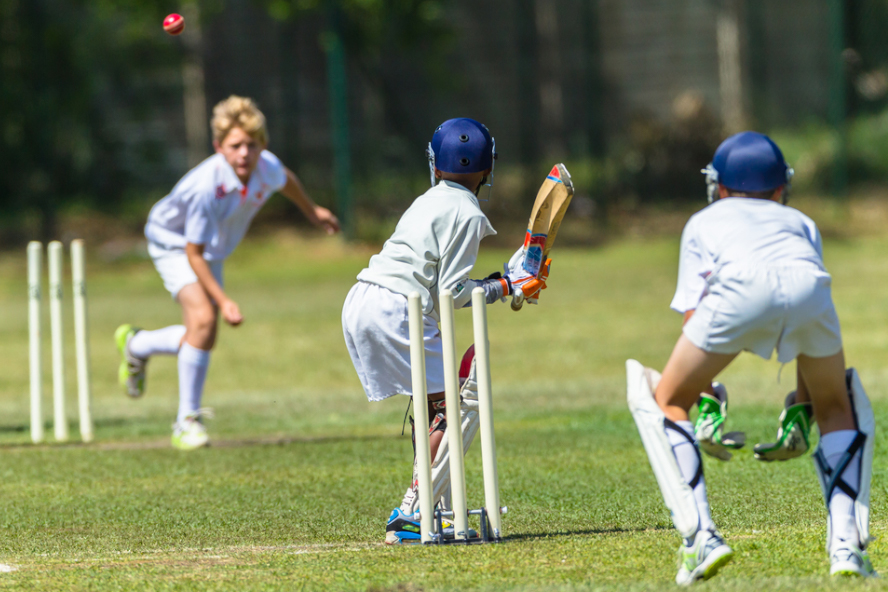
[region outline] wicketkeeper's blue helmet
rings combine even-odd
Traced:
[[[432,179],[432,185],[435,185],[434,170],[451,173],[474,173],[492,169],[496,158],[495,141],[486,126],[475,120],[468,118],[456,118],[445,121],[435,131],[427,149],[427,153]]]
[[[734,135],[728,138],[718,147],[710,164],[701,171],[706,175],[707,187],[707,195],[710,203],[718,198],[718,184],[739,192],[765,192],[784,186],[783,199],[785,204],[794,171],[787,164],[779,147],[767,136],[758,132],[746,131]]]

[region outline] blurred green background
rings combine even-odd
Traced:
[[[751,128],[773,134],[796,169],[795,190],[836,199],[883,196],[888,163],[888,0],[484,0],[0,0],[0,247],[16,247],[31,239],[86,237],[101,242],[138,235],[148,210],[189,168],[211,153],[208,120],[213,104],[233,93],[253,96],[268,116],[272,150],[303,177],[313,197],[341,215],[351,237],[372,241],[384,239],[400,212],[428,183],[423,149],[436,125],[449,117],[469,116],[487,123],[496,138],[500,157],[492,200],[486,207],[494,222],[521,221],[540,181],[553,161],[566,161],[578,185],[572,215],[587,226],[565,240],[595,242],[641,208],[700,203],[704,187],[698,172],[727,133]],[[276,199],[258,222],[300,221],[297,211]],[[160,22],[169,11],[185,14],[187,27],[179,38],[165,35]]]

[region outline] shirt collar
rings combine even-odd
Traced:
[[[446,180],[440,180],[437,186],[445,186],[452,189],[459,190],[465,193],[472,201],[476,205],[478,205],[477,197],[469,189],[462,185],[458,183],[452,181]]]
[[[217,185],[223,186],[226,194],[235,191],[242,192],[245,187],[230,164],[227,162],[222,154],[217,153],[218,158],[217,173]]]

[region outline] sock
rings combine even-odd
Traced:
[[[129,353],[136,358],[147,359],[151,356],[159,354],[168,355],[177,355],[186,330],[184,325],[174,325],[152,331],[140,330],[129,340]]]
[[[854,500],[836,486],[828,503],[831,537],[830,546],[837,541],[849,541],[859,544],[859,537],[855,519]],[[856,430],[839,430],[823,435],[820,440],[820,446],[830,467],[835,468],[858,433]],[[860,483],[859,467],[860,451],[858,451],[847,466],[841,478],[856,491],[859,491]]]
[[[666,432],[685,482],[690,483],[696,474],[701,462],[701,458],[695,443],[689,442],[685,436],[675,430],[666,428]],[[700,519],[700,530],[716,530],[710,514],[710,508],[706,492],[705,480],[702,475],[693,490]],[[689,421],[673,422],[693,437],[694,431],[693,424]]]
[[[180,349],[178,357],[178,365],[180,400],[177,421],[181,422],[188,415],[199,409],[203,392],[203,388],[210,360],[210,351],[198,349],[184,342]]]

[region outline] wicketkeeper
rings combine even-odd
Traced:
[[[698,443],[719,454],[719,447],[743,445],[721,433],[722,424],[712,424],[697,437],[687,414],[704,390],[709,390],[713,379],[742,351],[750,351],[768,360],[775,349],[781,364],[797,359],[800,391],[807,393],[821,438],[814,459],[828,510],[827,543],[831,574],[875,576],[865,548],[869,540],[869,498],[874,442],[874,418],[870,404],[856,371],[845,367],[839,323],[831,297],[831,278],[823,265],[821,238],[814,221],[785,204],[792,172],[775,143],[761,133],[743,132],[723,141],[706,170],[710,205],[690,218],[682,234],[678,284],[671,308],[685,315],[684,329],[661,375],[633,360],[627,361],[628,401],[667,506],[684,541],[680,549],[681,564],[675,580],[681,585],[711,577],[734,556],[711,518]]]
[[[452,289],[456,308],[470,306],[472,289],[483,287],[489,304],[512,294],[513,289],[534,278],[516,264],[516,270],[479,280],[469,279],[482,239],[496,233],[479,205],[477,194],[492,176],[496,154],[494,141],[485,125],[468,118],[447,120],[435,130],[427,151],[433,187],[417,198],[402,216],[392,236],[385,243],[381,252],[370,259],[369,266],[358,274],[357,281],[348,294],[342,312],[343,331],[348,351],[368,399],[377,402],[399,394],[412,396],[407,296],[415,291],[420,293],[423,309],[428,402],[413,402],[428,405],[430,426],[412,426],[430,431],[434,502],[449,506],[449,469],[444,408],[444,376],[442,341],[439,329],[439,291]],[[386,544],[420,541],[416,469],[399,508],[392,510],[386,529]],[[467,451],[479,427],[473,359],[467,357],[460,372],[464,381],[460,394],[464,447]],[[445,526],[444,536],[452,535],[452,529]]]

